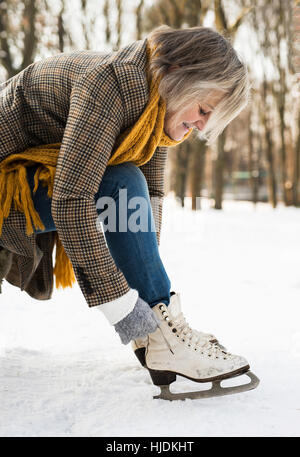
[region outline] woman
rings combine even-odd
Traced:
[[[178,373],[200,382],[230,377],[247,371],[250,365],[244,358],[227,353],[214,337],[191,329],[184,319],[178,294],[169,292],[171,285],[158,251],[161,222],[164,165],[166,160],[167,146],[174,146],[187,138],[194,128],[209,141],[214,140],[226,126],[248,103],[249,85],[246,67],[240,60],[229,42],[212,29],[200,27],[178,30],[163,26],[155,30],[144,40],[135,42],[115,53],[106,54],[90,51],[65,53],[34,63],[0,87],[0,160],[33,147],[61,142],[56,168],[52,199],[41,184],[33,198],[35,207],[43,222],[45,230],[34,230],[34,237],[56,231],[71,262],[78,282],[89,306],[98,307],[114,327],[124,344],[131,342],[142,364],[148,368],[155,384],[170,384]],[[123,224],[131,219],[133,211],[127,203],[137,197],[145,201],[144,211],[147,221],[147,230],[124,229]],[[114,228],[106,230],[104,235],[95,221],[98,214],[104,225],[109,218],[107,212],[107,197],[114,201]],[[28,181],[33,192],[35,167],[28,168]],[[126,190],[128,200],[122,202],[120,190]],[[7,234],[9,217],[2,225]],[[0,243],[5,247],[2,237]]]

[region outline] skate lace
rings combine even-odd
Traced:
[[[177,338],[181,338],[182,342],[187,343],[188,346],[196,351],[200,351],[201,354],[204,354],[210,357],[227,359],[226,358],[231,355],[229,352],[225,351],[219,346],[217,342],[212,342],[205,338],[204,337],[205,333],[192,329],[181,312],[181,313],[170,321],[174,327]]]

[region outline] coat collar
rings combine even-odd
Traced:
[[[146,71],[147,61],[146,49],[147,43],[147,39],[139,40],[129,44],[112,54],[108,62],[113,62],[114,66],[123,65],[134,65],[140,68],[141,71]]]
[[[124,123],[123,128],[124,130],[135,123],[144,110],[149,98],[149,89],[147,77],[147,55],[146,51],[147,39],[132,43],[123,48],[111,57],[111,64],[114,70],[117,79],[123,102],[124,112]]]

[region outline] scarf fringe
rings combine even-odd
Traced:
[[[30,156],[31,160],[22,160],[19,154],[12,155],[2,161],[0,166],[0,236],[1,236],[4,219],[9,216],[11,206],[14,201],[14,209],[24,213],[26,221],[26,235],[31,235],[34,231],[33,227],[44,231],[45,227],[39,215],[34,206],[29,185],[27,179],[27,173],[26,166],[34,164],[33,156],[44,151],[43,146],[37,148],[29,148],[21,156]],[[48,152],[45,157],[40,157],[39,162],[45,160],[49,163],[42,163],[37,169],[34,176],[34,185],[33,194],[35,194],[40,181],[43,186],[48,186],[47,194],[50,199],[53,194],[54,179],[57,160],[60,144],[51,144],[44,146]],[[72,287],[76,279],[71,262],[67,255],[57,232],[55,238],[56,255],[55,253],[55,265],[53,269],[53,274],[55,278],[56,288],[61,288]],[[49,148],[51,152],[49,161]]]
[[[56,233],[55,241],[56,243],[56,252],[55,265],[53,271],[56,281],[56,286],[57,290],[60,287],[64,288],[68,287],[72,287],[76,280],[73,268],[70,260],[66,253],[66,252],[62,244],[57,232]]]

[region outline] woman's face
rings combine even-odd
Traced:
[[[164,123],[164,129],[166,134],[175,141],[180,141],[189,130],[191,128],[195,128],[200,131],[203,130],[212,112],[222,98],[224,94],[218,91],[214,91],[201,102],[195,102],[184,110],[179,117],[175,125],[174,125],[175,114],[166,112]]]

